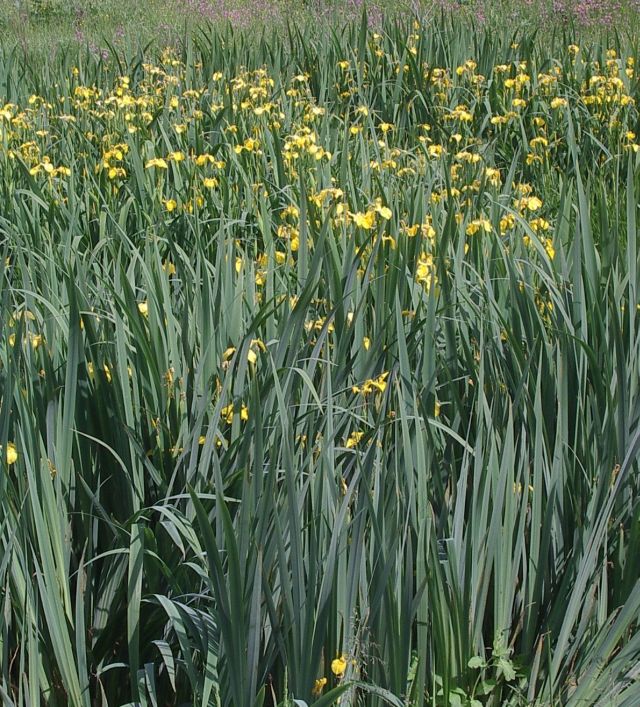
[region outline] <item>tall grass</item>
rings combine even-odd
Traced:
[[[73,49],[43,64],[23,63],[17,50],[3,48],[0,58],[0,95],[7,97],[0,124],[0,231],[2,278],[0,541],[0,694],[7,705],[199,705],[336,704],[525,705],[637,704],[640,699],[640,519],[638,501],[640,339],[637,232],[638,170],[636,48],[620,43],[570,47],[570,37],[553,37],[553,60],[534,36],[487,32],[442,18],[427,25],[388,24],[374,36],[365,18],[321,38],[290,26],[287,36],[271,39],[210,27],[186,38],[181,51],[118,54],[109,60]]]

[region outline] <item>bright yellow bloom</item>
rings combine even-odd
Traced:
[[[6,452],[6,461],[9,466],[13,464],[18,460],[18,455],[16,447],[14,443],[8,441]]]
[[[508,230],[513,228],[515,225],[515,218],[513,214],[507,214],[500,219],[500,233],[504,233]]]
[[[368,379],[360,386],[352,386],[352,393],[359,393],[365,396],[375,392],[383,393],[386,389],[387,385],[387,379],[389,375],[389,372],[384,372],[375,379]]]
[[[196,165],[200,167],[205,165],[209,162],[213,162],[214,158],[209,154],[205,153],[197,156],[194,159]]]
[[[142,301],[144,302],[139,302],[137,306],[138,306],[139,313],[143,316],[147,317],[148,315],[148,305],[147,301]]]
[[[482,229],[483,230],[488,233],[492,232],[492,226],[489,220],[485,218],[472,220],[467,226],[465,231],[467,235],[473,235]]]
[[[347,449],[355,448],[359,443],[365,433],[360,431],[354,431],[346,441],[345,445]]]
[[[370,230],[375,224],[375,211],[369,211],[365,213],[358,212],[352,215],[354,222],[357,226],[366,230]]]
[[[331,669],[334,675],[339,678],[343,677],[346,671],[347,661],[344,655],[342,655],[332,661],[331,665]]]
[[[376,205],[375,212],[379,214],[383,219],[387,220],[391,219],[392,215],[391,209],[385,206]]]
[[[550,105],[551,109],[556,109],[561,107],[565,107],[569,104],[568,103],[566,99],[561,97],[556,97],[551,100]]]
[[[230,404],[222,408],[221,413],[222,418],[229,424],[231,424],[233,420],[235,412],[234,404]],[[249,419],[249,415],[248,408],[243,404],[241,404],[240,414],[240,418],[242,421],[246,421]]]
[[[239,155],[243,150],[251,152],[257,151],[260,145],[259,141],[255,139],[251,138],[247,138],[244,143],[234,146],[234,152]]]
[[[431,288],[432,285],[436,284],[437,280],[435,273],[433,258],[430,254],[422,253],[419,258],[417,263],[415,276],[416,282],[424,285],[427,290]]]
[[[489,183],[493,186],[499,187],[501,184],[501,177],[500,170],[495,168],[487,167],[485,170],[485,175]]]
[[[152,158],[146,162],[145,167],[147,169],[154,167],[162,169],[168,169],[168,165],[165,159],[161,158]]]
[[[542,218],[534,218],[529,223],[530,227],[536,232],[541,231],[547,231],[551,228],[549,221]]]
[[[224,420],[229,424],[232,422],[234,414],[234,408],[233,404],[229,404],[231,405],[224,406],[221,411],[221,415]]]
[[[517,204],[520,209],[527,209],[530,211],[535,211],[541,208],[543,204],[542,200],[535,196],[530,196],[521,198]]]

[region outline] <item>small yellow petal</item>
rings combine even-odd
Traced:
[[[12,465],[16,462],[18,458],[18,454],[14,443],[8,441],[6,452],[6,460],[8,465]]]
[[[312,692],[313,696],[319,696],[322,692],[324,688],[328,681],[326,677],[323,677],[315,680],[314,685]]]

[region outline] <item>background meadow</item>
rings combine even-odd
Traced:
[[[278,33],[259,32],[237,21],[174,25],[148,46],[135,44],[131,31],[48,43],[54,24],[37,25],[37,15],[57,6],[36,4],[12,40],[0,43],[0,446],[0,695],[6,705],[431,705],[637,705],[640,700],[640,516],[638,503],[640,340],[638,221],[639,168],[637,46],[631,5],[625,29],[559,17],[552,33],[479,22],[479,5],[395,18],[357,10],[358,18],[305,24],[282,21]]]

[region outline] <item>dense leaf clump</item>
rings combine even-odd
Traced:
[[[207,28],[187,37],[181,48],[99,55],[72,49],[45,63],[24,63],[16,49],[0,52],[0,231],[0,446],[0,695],[8,705],[266,705],[288,703],[395,705],[635,705],[640,699],[640,518],[638,500],[640,341],[638,219],[639,169],[637,54],[623,42],[600,44],[481,30],[444,18],[426,23],[348,24],[326,36],[294,29],[268,40],[227,28]]]

